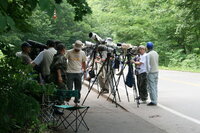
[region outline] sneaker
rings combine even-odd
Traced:
[[[143,104],[147,104],[146,100],[141,100],[141,102],[139,103]]]
[[[158,105],[152,102],[151,102],[146,105],[148,106],[156,106]]]
[[[102,90],[103,95],[104,94],[109,93],[109,90],[105,89],[106,90]]]
[[[75,103],[74,107],[79,107],[81,106],[77,103]]]
[[[64,100],[64,105],[69,105],[69,102],[65,101]]]

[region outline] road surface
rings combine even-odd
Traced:
[[[124,83],[122,77],[119,84],[119,91],[121,102],[117,101],[117,102],[130,112],[151,123],[163,130],[169,133],[189,133],[187,132],[196,133],[200,133],[200,77],[200,73],[180,72],[176,71],[160,70],[159,74],[158,89],[159,102],[158,106],[154,107],[150,107],[145,104],[141,104],[138,109],[134,100],[134,92],[132,88],[128,88],[128,94],[131,102],[128,102],[125,88]],[[110,98],[113,98],[111,94]]]

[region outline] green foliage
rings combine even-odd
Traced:
[[[21,30],[24,31],[30,31],[29,29],[30,25],[27,23],[27,19],[32,15],[32,13],[37,6],[38,5],[42,10],[47,12],[49,16],[53,16],[54,9],[56,8],[57,4],[59,4],[63,1],[59,0],[0,0],[0,32],[7,31],[8,31],[16,27]],[[75,15],[74,19],[77,20],[82,20],[83,16],[84,16],[89,13],[91,13],[91,10],[86,1],[87,0],[81,0],[76,1],[72,0],[65,0],[76,9],[75,10],[74,9]]]
[[[0,124],[0,132],[6,132],[21,131],[28,132],[26,131],[30,130],[33,132],[39,132],[40,128],[38,128],[40,123],[40,120],[39,122],[38,117],[40,110],[40,106],[37,100],[36,101],[36,97],[38,97],[42,94],[53,94],[54,89],[55,85],[50,85],[42,86],[38,84],[36,80],[34,80],[35,76],[30,66],[28,66],[22,65],[21,60],[20,60],[16,57],[13,56],[13,48],[2,43],[0,44],[2,51],[5,56],[6,57],[0,58],[0,74],[1,72],[0,81],[1,86],[0,89],[0,102],[1,106],[0,111],[0,115],[1,119]]]
[[[155,48],[158,52],[160,56],[160,65],[170,66],[177,66],[194,67],[194,69],[199,69],[198,65],[195,61],[199,55],[200,51],[200,25],[199,16],[200,12],[199,5],[199,0],[137,0],[129,0],[125,1],[117,0],[112,0],[108,1],[104,0],[89,0],[89,5],[92,7],[93,13],[91,17],[88,17],[88,21],[92,28],[94,32],[99,33],[103,38],[108,37],[112,37],[115,42],[122,42],[131,43],[132,45],[136,45],[145,44],[145,42],[151,41],[155,43]],[[195,56],[195,60],[191,59],[191,55]],[[190,59],[192,61],[189,63]]]

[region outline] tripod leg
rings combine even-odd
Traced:
[[[121,69],[122,72],[119,76],[117,80],[117,87],[119,84],[121,76],[123,77],[124,84],[125,88],[128,101],[129,103],[130,101],[127,87],[125,83],[125,79],[124,72],[123,72],[126,67],[126,65],[125,65],[123,66],[122,67],[122,71]]]
[[[130,102],[128,91],[127,87],[125,83],[125,77],[123,73],[123,77],[122,75],[124,83],[126,92],[128,102]]]
[[[135,85],[135,92],[136,98],[135,98],[137,105],[138,108],[140,104],[139,100],[140,98],[139,99],[139,94],[137,82],[137,78],[135,74],[134,73]]]
[[[118,94],[119,102],[121,102],[121,100],[118,88],[119,82],[117,82],[115,78],[114,71],[112,71],[112,74],[113,78],[111,79],[113,79],[112,83],[113,81],[113,88],[115,83],[115,85],[117,94]]]
[[[88,91],[88,92],[85,97],[82,103],[82,105],[83,105],[89,94],[93,86],[97,79],[99,75],[103,69],[104,66],[106,62],[104,62],[99,71],[95,78],[94,82],[93,82]]]

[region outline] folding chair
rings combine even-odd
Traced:
[[[45,95],[44,92],[41,97],[41,102],[40,106],[41,110],[40,111],[39,118],[43,123],[47,123],[55,121],[54,120],[54,114],[53,116],[54,112],[53,104],[54,106],[54,104],[51,100],[50,102],[49,95]]]
[[[56,108],[61,109],[63,110],[64,114],[65,115],[59,115],[57,121],[53,124],[56,124],[57,127],[59,127],[63,125],[66,128],[64,129],[68,129],[70,127],[76,133],[81,125],[87,129],[89,132],[89,128],[86,123],[84,119],[85,115],[86,115],[89,108],[89,106],[79,106],[63,105],[55,105]],[[79,91],[77,90],[56,90],[59,92],[56,94],[61,94],[62,92],[63,98],[69,98],[73,97],[78,98],[79,96]]]

